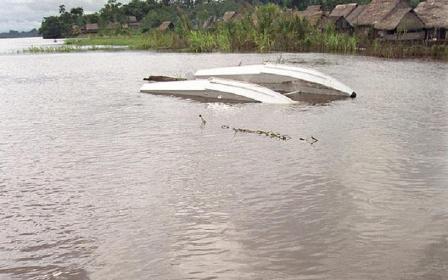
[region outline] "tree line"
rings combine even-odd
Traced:
[[[175,22],[180,18],[187,17],[192,24],[197,26],[212,16],[221,17],[226,11],[233,10],[237,11],[246,9],[250,7],[262,5],[270,3],[275,4],[281,7],[303,10],[310,5],[321,5],[324,10],[330,10],[339,4],[355,2],[361,4],[367,3],[371,0],[225,0],[221,1],[207,0],[133,0],[128,3],[124,4],[115,0],[109,0],[98,12],[91,14],[85,14],[82,7],[75,7],[67,10],[65,5],[59,5],[59,15],[46,17],[43,20],[39,32],[46,38],[57,38],[77,36],[80,30],[73,27],[81,27],[88,23],[96,23],[103,27],[113,23],[119,26],[126,23],[131,15],[141,23],[140,31],[145,32],[160,25],[161,22],[168,20]]]
[[[29,31],[21,31],[11,30],[8,32],[0,33],[0,38],[15,38],[34,37],[38,37],[39,35],[38,31],[37,29],[33,29]]]

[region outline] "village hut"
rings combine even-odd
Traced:
[[[239,19],[240,17],[239,13],[235,11],[226,11],[223,16],[223,21],[226,22],[230,22],[234,20]]]
[[[359,16],[362,12],[367,6],[368,5],[358,5],[351,13],[346,16],[347,21],[353,26],[357,26],[358,24],[358,18]]]
[[[330,25],[334,27],[336,31],[345,33],[352,34],[354,30],[354,28],[350,22],[343,16],[331,16],[322,18],[320,23],[321,29],[323,29]]]
[[[347,17],[357,8],[358,4],[354,3],[347,4],[341,4],[336,6],[331,12],[328,17],[322,19],[321,24],[322,28],[329,25],[333,25],[338,32],[343,32],[352,34],[354,29],[352,24],[348,21]]]
[[[424,23],[410,7],[406,8],[396,8],[387,16],[375,24],[374,27],[376,31],[379,38],[386,40],[424,40],[425,36],[424,27]]]
[[[363,35],[368,36],[375,35],[373,31],[375,25],[384,19],[389,15],[396,9],[406,8],[410,8],[409,3],[405,0],[372,0],[366,7],[358,16],[355,30],[358,35]]]
[[[174,30],[174,24],[170,21],[166,21],[162,22],[158,29],[159,31],[163,32],[167,31],[171,31]]]
[[[99,25],[96,23],[88,23],[86,24],[84,29],[85,33],[97,33],[99,29]]]
[[[321,9],[321,5],[310,5],[303,11],[299,11],[295,12],[295,16],[296,15],[307,20],[312,26],[318,26],[322,25],[322,20],[328,15],[323,11]]]
[[[134,29],[138,29],[140,27],[140,23],[135,16],[128,16],[127,20],[127,24],[129,28]]]
[[[350,14],[357,8],[358,4],[356,3],[351,3],[347,4],[344,4],[336,5],[334,9],[331,12],[329,16],[332,17],[343,17],[347,18],[349,14]]]
[[[426,35],[426,39],[434,41],[447,40],[448,18],[448,0],[427,0],[427,1],[419,3],[415,10],[416,14],[421,18],[425,25]]]

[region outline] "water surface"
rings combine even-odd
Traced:
[[[83,54],[0,55],[0,279],[353,279],[448,279],[448,64],[419,61],[389,61],[373,58],[315,54],[282,54],[287,62],[314,68],[340,79],[358,92],[358,98],[327,103],[287,105],[205,103],[138,93],[142,78],[151,74],[181,76],[201,68],[256,63],[277,59],[279,54],[183,54],[136,52],[91,52]],[[223,124],[244,128],[270,130],[290,135],[292,139],[286,142],[253,135],[234,134],[221,128]],[[297,139],[312,136],[320,141],[312,145]],[[198,113],[204,115],[208,123],[201,129]]]

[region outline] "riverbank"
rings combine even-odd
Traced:
[[[156,31],[148,34],[104,36],[93,36],[82,38],[67,39],[65,43],[67,47],[90,47],[94,50],[98,50],[95,46],[127,47],[132,50],[167,50],[181,52],[193,52],[198,53],[209,52],[306,52],[351,54],[398,59],[421,58],[448,61],[448,45],[425,45],[421,43],[412,44],[400,42],[386,42],[376,41],[370,42],[363,47],[359,47],[359,39],[347,35],[328,32],[317,35],[313,34],[305,40],[290,40],[285,36],[276,40],[262,39],[262,35],[258,34],[258,38],[247,38],[243,40],[238,35],[233,37],[227,32],[218,33],[198,31],[191,31],[185,35],[174,32],[161,33]]]
[[[387,58],[426,58],[448,61],[448,45],[430,46],[423,43],[394,41],[388,42],[364,38],[337,31],[334,25],[328,25],[321,27],[311,24],[307,19],[282,11],[278,6],[272,5],[258,6],[253,13],[247,14],[236,20],[226,22],[222,21],[216,23],[210,28],[194,29],[187,18],[181,18],[177,27],[170,30],[161,31],[157,29],[145,32],[116,30],[116,32],[104,31],[96,35],[83,38],[65,40],[66,45],[77,46],[126,46],[130,49],[139,50],[159,50],[182,51],[199,53],[206,52],[293,52],[310,52],[366,55]]]

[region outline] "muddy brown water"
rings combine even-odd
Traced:
[[[352,87],[359,94],[356,99],[286,105],[208,103],[138,93],[142,78],[151,74],[177,76],[207,67],[257,63],[278,58],[279,54],[186,54],[139,52],[99,52],[34,55],[7,55],[5,51],[0,58],[0,279],[346,279],[448,279],[448,64],[414,60],[390,61],[374,58],[318,54],[282,54],[285,62],[314,68],[331,75]],[[270,130],[293,137],[287,142],[253,134],[233,133],[221,125],[251,129]],[[320,140],[312,145],[298,138],[312,136]],[[207,122],[203,128],[197,114],[202,114]],[[4,51],[9,42],[1,40]]]

